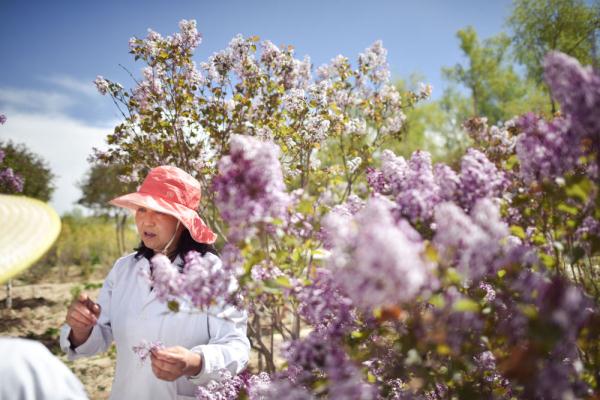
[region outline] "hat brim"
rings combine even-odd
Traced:
[[[49,205],[39,200],[23,196],[0,194],[0,201],[0,244],[0,283],[4,282],[27,269],[40,259],[50,248],[60,234],[61,224],[59,216]]]
[[[109,203],[116,206],[126,208],[135,211],[140,207],[144,207],[152,210],[170,215],[178,219],[188,230],[193,239],[199,243],[206,243],[211,244],[215,242],[217,237],[203,221],[196,211],[177,203],[167,201],[167,200],[145,193],[135,192],[118,197],[110,201]]]

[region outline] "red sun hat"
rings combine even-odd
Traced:
[[[159,166],[150,171],[137,192],[123,195],[108,202],[113,205],[134,210],[143,207],[175,217],[186,227],[196,242],[212,244],[216,241],[217,236],[201,219],[197,212],[201,197],[201,190],[200,183],[185,171],[173,166]]]

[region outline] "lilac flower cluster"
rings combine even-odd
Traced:
[[[460,183],[460,202],[465,209],[471,209],[475,204],[478,199],[490,197],[496,198],[501,196],[508,184],[506,177],[483,153],[471,147],[463,157],[461,162]]]
[[[240,391],[244,386],[244,381],[238,376],[232,376],[231,372],[227,369],[223,369],[219,371],[219,379],[210,381],[209,383],[203,386],[198,386],[196,393],[196,400],[236,400]]]
[[[392,152],[386,149],[382,154],[381,170],[367,169],[367,180],[374,192],[390,196],[395,199],[397,206],[397,212],[402,216],[408,218],[413,224],[422,221],[430,221],[437,205],[444,201],[454,201],[467,210],[471,209],[478,199],[489,197],[500,197],[507,184],[507,179],[504,173],[500,170],[482,153],[474,149],[469,149],[462,159],[460,175],[444,164],[436,164],[433,168],[430,154],[423,151],[415,151],[408,163],[402,156],[397,156]]]
[[[344,295],[338,287],[331,271],[324,269],[318,269],[315,274],[312,284],[299,290],[296,296],[300,303],[298,312],[301,316],[319,332],[327,332],[327,336],[337,336],[345,332],[353,323],[355,319],[352,302],[348,297]]]
[[[233,270],[222,264],[218,257],[208,253],[203,256],[196,252],[189,252],[185,257],[185,264],[182,272],[165,256],[161,254],[154,256],[151,261],[153,269],[151,281],[158,299],[165,301],[180,298],[188,299],[195,306],[203,309],[212,306],[217,301],[225,299],[236,287],[236,282]]]
[[[6,123],[7,119],[6,115],[2,114],[0,114],[0,125],[2,125]]]
[[[323,373],[328,379],[327,387],[328,393],[328,398],[338,398],[362,400],[375,399],[375,387],[365,382],[360,371],[344,351],[338,341],[317,332],[311,332],[307,337],[290,342],[285,349],[284,356],[289,365],[294,367],[288,369],[286,378],[292,382],[296,388],[305,383],[309,383],[312,377],[311,372]]]
[[[142,363],[148,358],[153,351],[165,348],[164,344],[160,341],[154,342],[150,342],[143,340],[137,345],[132,347],[132,351],[139,357]]]
[[[277,83],[283,86],[286,91],[294,88],[303,89],[307,89],[311,78],[311,62],[309,57],[305,57],[303,61],[294,58],[294,50],[290,47],[281,49],[270,41],[266,40],[261,43],[261,54],[260,59],[266,68],[267,72],[270,72]]]
[[[19,193],[23,191],[24,185],[24,179],[20,175],[15,173],[12,168],[6,168],[0,171],[0,186],[4,188],[5,191],[11,193]]]
[[[520,175],[528,183],[539,181],[551,181],[580,166],[582,156],[598,150],[598,132],[600,132],[600,118],[596,110],[600,107],[600,75],[590,67],[582,67],[577,60],[561,53],[555,52],[547,54],[544,63],[544,77],[550,88],[553,96],[560,103],[563,115],[548,122],[530,113],[520,118],[517,123],[522,132],[517,138],[516,150],[521,166]],[[595,165],[587,172],[595,176],[598,172]]]
[[[258,223],[267,223],[276,218],[284,218],[290,198],[286,192],[278,156],[278,149],[273,143],[263,142],[249,136],[233,135],[230,144],[230,153],[219,161],[219,174],[214,178],[213,185],[216,196],[216,204],[224,220],[229,224],[231,240],[236,241],[253,231]]]
[[[544,77],[551,90],[553,96],[560,103],[563,112],[568,118],[575,135],[582,137],[594,137],[597,142],[600,129],[600,116],[598,112],[600,108],[600,74],[590,66],[582,67],[576,59],[558,52],[550,52],[544,60]]]
[[[179,23],[180,32],[166,38],[149,28],[147,36],[144,40],[133,37],[129,40],[129,46],[131,53],[139,55],[143,55],[149,58],[156,58],[160,56],[161,51],[165,51],[168,47],[175,47],[180,53],[190,53],[201,43],[201,37],[197,30],[196,24],[196,20],[181,20]]]
[[[358,60],[359,68],[365,75],[369,75],[372,81],[376,84],[388,82],[390,77],[389,67],[387,63],[387,51],[383,46],[382,41],[378,40],[366,49],[364,53],[360,53]]]
[[[396,184],[399,188],[396,200],[402,215],[410,219],[412,223],[422,220],[429,220],[435,207],[441,200],[439,193],[439,188],[436,183],[432,168],[431,157],[429,153],[421,151],[415,151],[412,156],[403,175],[396,178],[401,180]]]
[[[94,81],[94,83],[98,91],[101,95],[105,95],[109,93],[110,85],[108,81],[102,76],[98,75]]]
[[[571,171],[577,164],[579,157],[583,154],[578,138],[570,128],[570,124],[568,120],[558,117],[549,123],[534,114],[530,113],[520,118],[516,123],[522,132],[517,136],[516,151],[520,164],[520,176],[527,183],[546,180],[554,180],[554,178],[563,176],[567,171]]]
[[[481,199],[475,205],[469,217],[462,209],[452,203],[442,203],[436,208],[434,217],[436,232],[433,241],[440,253],[442,259],[453,264],[452,260],[456,260],[457,269],[467,279],[478,280],[496,272],[503,260],[498,258],[503,249],[502,242],[509,234],[508,226],[501,220],[499,208],[491,199]]]
[[[23,191],[24,184],[24,180],[19,174],[15,173],[12,168],[8,167],[9,168],[0,169],[0,187],[4,193],[19,193]],[[4,159],[5,155],[4,151],[0,149],[0,163],[2,163]]]
[[[578,333],[594,312],[592,301],[576,286],[561,277],[546,279],[538,272],[523,270],[511,286],[523,301],[535,305],[538,312],[536,324],[554,335],[546,337],[543,344],[548,351],[540,355],[535,349],[528,347],[522,348],[524,363],[534,366],[533,370],[527,372],[533,376],[527,382],[525,388],[525,396],[535,398],[561,399],[566,398],[583,398],[590,394],[589,390],[580,379],[577,365],[580,361],[577,345]],[[497,305],[505,305],[498,328],[507,333],[514,343],[524,343],[528,338],[527,324],[530,317],[526,316],[509,299],[496,299]]]
[[[337,213],[330,213],[324,220],[323,227],[332,242],[332,251],[327,263],[335,275],[337,282],[345,294],[351,298],[357,307],[371,309],[387,305],[394,305],[409,300],[415,296],[426,281],[429,267],[422,257],[423,244],[412,240],[397,226],[390,211],[389,204],[380,198],[374,198],[369,200],[365,208],[352,217],[344,217]]]
[[[303,124],[303,128],[301,132],[306,141],[310,143],[318,143],[323,141],[327,136],[329,129],[330,125],[330,121],[326,119],[320,115],[312,115],[305,118]]]
[[[512,119],[499,126],[488,127],[487,118],[483,117],[476,117],[465,122],[464,127],[479,149],[485,153],[487,157],[494,161],[498,161],[507,157],[515,152],[516,139],[510,131],[515,128],[516,120]]]

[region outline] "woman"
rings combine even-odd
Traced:
[[[111,399],[169,399],[192,398],[197,386],[219,377],[219,370],[226,368],[234,374],[240,372],[247,364],[250,346],[246,334],[246,314],[231,307],[212,307],[205,312],[194,309],[185,298],[179,299],[180,309],[177,313],[170,312],[164,302],[159,301],[145,276],[152,275],[150,260],[157,252],[168,256],[175,265],[182,268],[184,254],[190,250],[198,251],[205,257],[217,257],[213,246],[216,236],[203,222],[196,212],[201,195],[199,182],[178,167],[162,166],[151,170],[137,192],[118,197],[109,203],[134,210],[137,229],[142,242],[137,251],[118,260],[105,280],[96,304],[84,293],[71,305],[67,313],[66,324],[61,331],[61,346],[71,359],[93,355],[106,350],[114,340],[117,348],[116,370],[111,395]],[[165,348],[152,350],[150,364],[141,362],[132,349],[144,342],[162,342]]]

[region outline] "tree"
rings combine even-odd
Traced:
[[[516,59],[525,66],[528,77],[539,84],[543,83],[542,73],[543,69],[542,62],[546,54],[551,51],[559,51],[576,58],[583,64],[592,64],[597,63],[597,57],[594,53],[597,43],[597,32],[600,28],[600,1],[593,6],[589,6],[582,0],[516,0],[512,13],[508,19],[508,26],[513,30],[511,38],[514,48]],[[555,104],[550,97],[552,111],[555,112]]]
[[[454,86],[449,86],[439,100],[431,100],[418,105],[406,112],[407,120],[404,129],[403,141],[390,144],[390,149],[398,154],[408,158],[416,150],[424,150],[430,152],[434,161],[444,161],[451,164],[458,160],[470,142],[462,126],[463,122],[470,117],[470,101],[469,97],[460,93]],[[400,93],[404,93],[409,89],[415,92],[419,81],[424,81],[424,77],[411,76],[408,82],[400,81],[396,84]]]
[[[23,180],[23,190],[19,193],[44,201],[49,201],[55,188],[52,181],[56,177],[51,171],[46,161],[39,155],[30,151],[24,144],[16,144],[11,141],[0,141],[0,151],[4,152],[4,158],[1,166],[4,168],[11,168],[14,173],[21,176]],[[13,193],[15,192],[3,184],[0,188],[1,193]]]
[[[121,255],[125,250],[125,230],[128,214],[127,210],[117,207],[111,206],[108,202],[112,199],[122,194],[135,191],[136,187],[135,183],[131,182],[127,183],[119,179],[119,176],[124,175],[124,167],[117,165],[110,165],[94,164],[90,168],[83,180],[78,185],[82,191],[82,197],[78,200],[78,204],[91,209],[96,215],[109,217],[114,219],[117,248]]]
[[[539,102],[536,87],[520,77],[514,69],[509,57],[510,38],[503,34],[487,39],[481,43],[474,28],[468,27],[457,32],[461,47],[467,59],[467,66],[458,64],[453,67],[443,69],[444,77],[452,82],[466,86],[470,90],[472,103],[471,116],[486,116],[490,122],[506,121],[518,113],[532,110],[543,111],[543,107]]]

